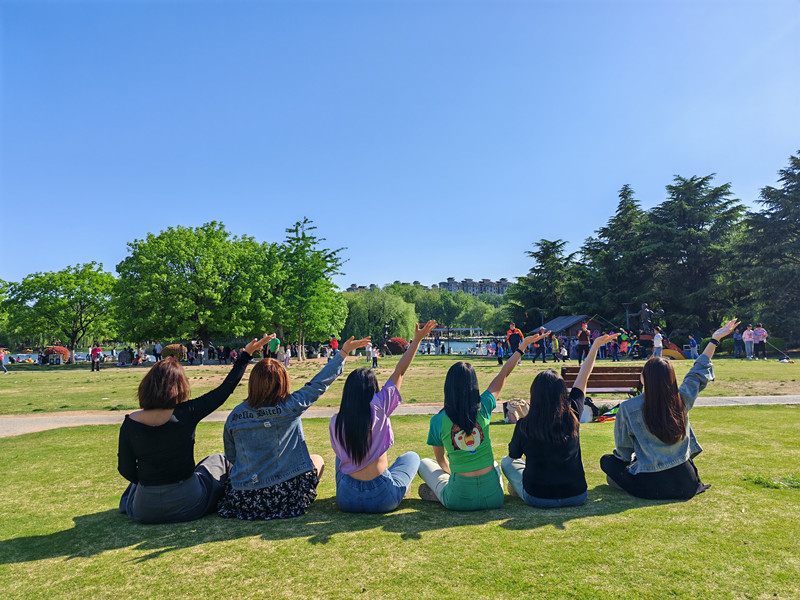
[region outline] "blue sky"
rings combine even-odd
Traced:
[[[222,221],[231,232],[271,241],[283,240],[285,228],[307,215],[332,247],[348,247],[341,285],[419,280],[429,285],[447,277],[510,278],[526,273],[532,262],[524,254],[540,238],[569,240],[574,250],[615,212],[619,187],[629,183],[645,208],[663,201],[672,176],[717,174],[716,183],[731,182],[735,196],[750,206],[800,146],[800,16],[799,0],[732,1],[528,2],[342,2],[62,1],[0,1],[0,278],[16,281],[28,274],[95,260],[110,270],[127,255],[126,242],[172,226]]]

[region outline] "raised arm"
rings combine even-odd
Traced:
[[[244,352],[240,354],[226,378],[217,388],[187,403],[195,419],[199,421],[221,406],[235,390],[245,372],[253,354],[275,337],[274,333],[269,335],[265,334],[261,339],[254,339],[245,347]]]
[[[573,385],[573,389],[578,387],[585,395],[588,380],[593,369],[594,364],[599,347],[617,338],[621,334],[617,333],[612,335],[603,335],[595,339],[590,348]]]
[[[389,378],[399,390],[404,375],[414,358],[417,352],[422,339],[428,336],[436,326],[436,322],[431,320],[421,327],[418,323],[415,326],[414,338],[399,361],[393,373]]]
[[[283,408],[291,414],[301,414],[319,398],[342,372],[346,356],[352,351],[358,348],[364,348],[369,341],[369,337],[356,341],[352,336],[341,346],[340,350],[313,379],[299,390],[289,395],[283,404]]]
[[[720,340],[731,333],[739,323],[735,318],[713,333],[711,337],[717,342],[710,341],[702,353],[697,359],[679,387],[679,393],[686,409],[690,410],[699,394],[709,382],[714,380],[714,373],[711,359]]]
[[[712,340],[716,340],[716,344],[712,341],[709,342],[703,352],[703,355],[707,356],[710,360],[713,357],[716,347],[720,340],[733,332],[735,328],[739,326],[740,322],[736,319],[732,319],[722,327],[714,332],[711,336]]]
[[[503,366],[500,372],[489,385],[487,389],[496,399],[505,384],[507,378],[519,362],[519,361],[524,354],[526,347],[550,334],[548,331],[542,334],[534,334],[523,339],[518,350],[511,355]]]

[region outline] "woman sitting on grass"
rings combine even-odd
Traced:
[[[226,458],[232,463],[231,475],[225,486],[225,493],[217,506],[221,517],[252,520],[290,518],[304,515],[316,497],[316,489],[324,468],[322,456],[309,454],[304,437],[301,416],[327,389],[342,372],[345,356],[355,349],[366,346],[368,339],[354,341],[352,337],[342,346],[341,350],[307,385],[291,394],[286,366],[274,359],[263,359],[253,367],[249,380],[247,400],[235,407],[225,423],[223,439]]]
[[[333,416],[330,423],[331,444],[336,455],[336,500],[341,509],[348,512],[385,513],[396,509],[407,492],[418,469],[420,460],[416,452],[407,452],[398,457],[392,466],[388,466],[387,450],[395,443],[389,417],[402,400],[399,391],[405,373],[415,356],[422,340],[427,337],[437,324],[430,320],[423,328],[416,326],[413,340],[406,350],[386,384],[380,391],[374,372],[366,367],[352,371],[345,382],[339,414]]]
[[[599,348],[620,334],[599,336],[593,343],[581,367],[572,389],[568,394],[565,380],[554,371],[549,369],[541,372],[535,377],[530,390],[530,409],[528,415],[517,422],[509,447],[509,455],[502,459],[501,465],[503,472],[509,480],[511,493],[522,498],[528,505],[539,508],[553,508],[583,505],[587,498],[587,487],[581,455],[579,435],[579,420],[584,407],[584,397],[586,388]]]
[[[669,360],[655,357],[648,360],[642,371],[644,393],[622,403],[616,415],[614,433],[616,447],[613,454],[603,456],[600,462],[601,468],[607,475],[608,483],[640,498],[653,499],[689,499],[708,488],[700,480],[692,459],[702,451],[689,424],[688,414],[698,395],[714,377],[711,359],[720,340],[731,333],[739,323],[734,319],[713,333],[711,340],[678,387],[673,369]]]
[[[194,455],[195,430],[199,421],[221,406],[233,392],[243,375],[252,355],[273,338],[275,334],[250,342],[220,387],[197,398],[189,401],[189,383],[183,368],[173,356],[155,364],[143,378],[137,391],[141,410],[126,416],[119,434],[118,469],[121,475],[131,482],[120,501],[120,511],[136,521],[147,523],[163,523],[189,521],[214,512],[227,480],[230,466],[222,454],[213,454],[195,466]]]
[[[427,444],[433,446],[436,461],[426,458],[421,461],[419,475],[425,482],[419,489],[420,496],[425,500],[441,502],[446,508],[453,510],[478,510],[502,507],[504,495],[500,470],[493,457],[489,432],[490,416],[496,405],[496,398],[502,389],[507,378],[516,366],[530,344],[545,336],[537,334],[524,339],[483,394],[479,393],[477,377],[471,364],[461,362],[455,363],[447,372],[444,388],[444,409],[431,419]]]

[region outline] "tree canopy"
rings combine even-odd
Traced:
[[[8,284],[7,297],[3,302],[10,328],[31,333],[36,332],[66,342],[74,356],[75,346],[88,335],[97,332],[106,332],[110,322],[110,307],[114,283],[113,275],[104,271],[102,265],[93,262],[66,268],[56,272],[35,273],[27,276],[21,282]]]
[[[196,228],[178,226],[129,243],[129,255],[116,267],[119,277],[115,289],[117,317],[122,334],[133,340],[142,341],[170,338],[197,338],[207,343],[212,337],[255,335],[264,331],[272,321],[271,292],[279,278],[280,259],[273,244],[259,244],[249,237],[232,237],[219,222],[210,222]]]

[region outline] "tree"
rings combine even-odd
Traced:
[[[384,337],[384,324],[390,324],[387,338],[398,336],[408,340],[413,336],[416,314],[413,305],[405,301],[401,297],[385,290],[376,289],[371,291],[353,292],[347,292],[343,294],[347,304],[348,314],[343,333],[343,338],[354,336],[359,339],[370,335],[376,344]]]
[[[536,249],[526,253],[535,261],[527,276],[519,278],[517,282],[511,285],[507,291],[508,301],[506,308],[507,316],[525,332],[540,326],[542,319],[546,321],[550,317],[554,317],[566,310],[569,283],[573,276],[575,252],[565,256],[566,241],[560,240],[553,241],[542,239],[534,244]]]
[[[24,332],[31,337],[44,333],[66,341],[73,357],[76,345],[88,334],[107,325],[115,280],[113,275],[104,271],[102,265],[93,262],[68,268],[57,272],[35,273],[27,276],[21,282],[8,284],[8,296],[4,302],[10,326]]]
[[[733,267],[730,259],[733,252],[732,240],[740,225],[743,207],[732,195],[729,184],[712,186],[713,174],[705,177],[684,178],[676,176],[672,185],[667,185],[668,199],[651,210],[643,227],[643,250],[653,297],[639,299],[664,309],[669,327],[703,331],[715,327],[730,310],[730,300],[725,292],[724,281]]]
[[[279,289],[282,302],[282,307],[279,321],[290,334],[291,338],[297,341],[300,349],[300,360],[305,359],[304,346],[307,338],[318,340],[340,332],[345,323],[347,315],[347,304],[330,277],[339,273],[343,262],[339,255],[343,248],[332,250],[319,247],[325,240],[312,234],[316,228],[309,219],[305,218],[286,230],[288,235],[280,250],[283,263],[284,279]]]
[[[619,200],[616,211],[605,226],[596,230],[596,236],[588,239],[581,250],[583,265],[576,272],[578,283],[574,301],[576,312],[591,314],[599,313],[620,323],[623,313],[622,304],[642,297],[649,288],[645,256],[643,250],[642,228],[647,217],[629,185],[624,185],[619,192]]]
[[[800,151],[790,158],[788,167],[779,171],[780,187],[767,186],[761,190],[759,203],[763,206],[762,210],[748,214],[746,220],[746,231],[739,246],[739,253],[744,267],[740,272],[743,277],[741,286],[745,295],[745,306],[756,320],[763,321],[780,336],[796,341],[800,340],[800,325],[797,321],[800,293]]]
[[[174,338],[194,338],[202,340],[206,346],[212,337],[248,336],[263,333],[272,321],[271,293],[280,277],[278,251],[274,244],[259,244],[249,237],[232,237],[221,223],[211,222],[196,228],[176,227],[128,244],[130,254],[117,266],[116,307],[120,328],[127,337],[140,341]]]

